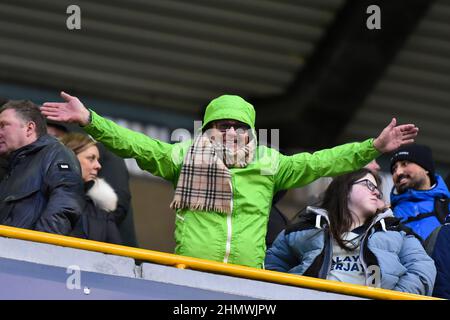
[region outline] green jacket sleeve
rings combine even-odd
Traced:
[[[141,169],[146,170],[155,175],[173,182],[178,178],[179,172],[183,158],[182,159],[183,149],[183,143],[172,144],[166,143],[120,126],[113,122],[100,116],[91,110],[92,119],[90,124],[82,128],[95,139],[101,142],[110,150],[122,158],[134,158]]]
[[[350,143],[312,153],[300,153],[290,156],[280,155],[279,166],[275,176],[275,191],[299,187],[310,183],[321,177],[331,177],[354,171],[361,168],[380,155],[380,152],[373,147],[373,138],[360,143]]]

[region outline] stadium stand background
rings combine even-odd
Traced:
[[[413,122],[420,127],[419,143],[427,144],[433,149],[438,172],[446,177],[450,167],[450,75],[450,3],[444,0],[348,1],[342,0],[220,0],[216,1],[202,0],[183,1],[179,0],[77,1],[81,10],[81,30],[68,30],[66,26],[67,8],[72,1],[28,0],[0,2],[0,97],[7,99],[31,99],[38,103],[59,99],[58,90],[64,90],[78,97],[99,112],[129,127],[169,141],[175,129],[186,128],[176,136],[188,137],[208,100],[224,93],[239,94],[255,104],[257,112],[257,127],[280,129],[280,146],[289,153],[306,150],[311,151],[373,136],[395,115],[401,123]],[[172,185],[138,171],[133,161],[129,161],[136,229],[142,248],[172,252],[174,245],[173,239],[174,215],[168,206],[173,194]],[[289,192],[279,206],[289,216],[294,215],[313,196],[322,190],[327,181],[320,180],[311,186]],[[370,30],[366,28],[367,7],[374,4],[381,8],[381,30]],[[379,161],[385,171],[388,167],[388,159],[384,157]]]

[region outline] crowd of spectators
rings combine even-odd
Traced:
[[[86,108],[78,98],[62,92],[63,102],[48,102],[40,106],[26,100],[6,102],[0,109],[0,224],[99,241],[136,246],[128,174],[122,158],[134,158],[142,169],[172,182],[176,192],[170,206],[176,212],[175,253],[182,255],[338,281],[446,298],[450,297],[449,203],[450,193],[444,179],[436,173],[430,148],[413,143],[419,130],[412,124],[397,125],[395,118],[377,137],[311,153],[305,152],[287,156],[274,149],[258,145],[255,126],[255,111],[252,105],[240,97],[227,95],[212,100],[206,109],[202,127],[191,141],[169,144],[124,128]],[[332,181],[318,204],[305,208],[294,221],[288,221],[276,205],[288,189],[301,187],[321,177],[331,177]],[[375,159],[383,153],[391,154],[391,172],[394,185],[388,206],[381,191],[380,168]],[[66,123],[76,124],[80,132],[69,132]]]

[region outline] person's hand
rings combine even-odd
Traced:
[[[82,104],[78,98],[70,95],[64,92],[61,92],[61,96],[66,102],[59,103],[55,102],[45,102],[41,108],[41,112],[47,119],[61,122],[74,123],[84,126],[89,124],[89,110]]]
[[[406,144],[413,143],[414,139],[417,135],[419,130],[414,124],[396,125],[396,120],[397,119],[393,118],[390,124],[385,128],[383,130],[378,137],[374,140],[373,145],[379,152],[384,153],[391,152]]]

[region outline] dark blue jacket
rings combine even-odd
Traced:
[[[440,176],[436,175],[436,184],[431,190],[417,190],[409,189],[405,192],[401,194],[396,194],[395,187],[391,190],[391,204],[395,216],[402,220],[400,221],[410,228],[424,240],[438,227],[442,224],[437,217],[433,216],[426,217],[415,221],[407,222],[406,221],[420,214],[433,212],[435,199],[450,198],[450,193],[444,181]]]
[[[46,232],[68,235],[79,217],[84,203],[84,195],[79,163],[72,151],[66,148],[56,139],[48,135],[44,135],[34,142],[15,151],[9,156],[9,165],[5,176],[0,183],[0,224]]]
[[[448,299],[450,299],[450,223],[445,223],[437,232],[437,236],[433,244],[432,248],[428,252],[434,260],[437,269],[437,273],[433,296]]]

